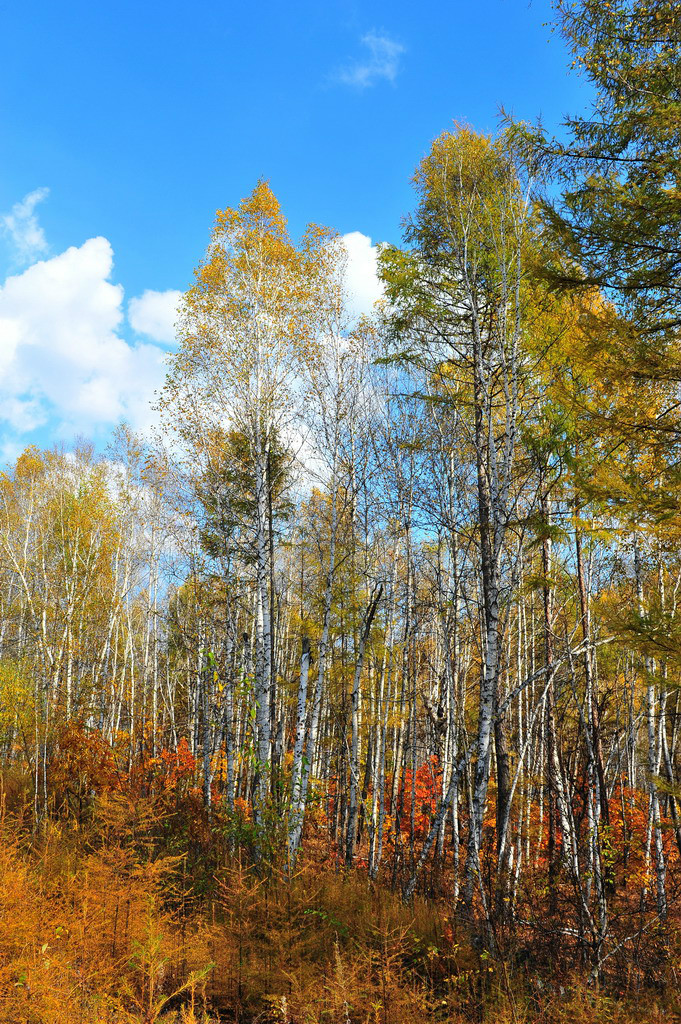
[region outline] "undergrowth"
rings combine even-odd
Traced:
[[[157,837],[164,835],[150,804],[120,800],[102,801],[90,821],[45,821],[34,832],[10,815],[3,817],[0,853],[0,1023],[9,1024],[201,1024],[236,1021],[269,1024],[432,1024],[438,1022],[496,1024],[566,1024],[652,1022],[679,1019],[681,1004],[675,994],[675,956],[670,949],[667,985],[642,989],[638,980],[617,989],[588,986],[577,970],[550,970],[543,950],[529,951],[519,941],[492,956],[471,925],[460,922],[447,901],[419,898],[407,906],[384,885],[309,857],[292,880],[276,870],[261,876],[236,853],[210,865],[209,878],[199,878],[196,855],[168,853]]]

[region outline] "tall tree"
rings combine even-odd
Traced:
[[[506,137],[493,141],[463,128],[440,136],[414,176],[420,206],[406,228],[407,251],[385,250],[382,260],[383,275],[393,307],[392,326],[405,359],[427,364],[430,371],[446,381],[470,414],[463,420],[474,459],[477,500],[477,536],[481,573],[480,635],[481,639],[481,672],[475,772],[469,833],[467,898],[470,903],[479,866],[483,820],[489,784],[493,734],[497,754],[498,800],[503,803],[510,791],[503,721],[498,714],[502,648],[502,612],[505,541],[516,512],[514,477],[518,418],[522,404],[525,264],[532,226],[528,175]],[[508,564],[504,570],[512,579],[513,571]]]
[[[256,788],[260,807],[267,799],[272,741],[271,711],[274,704],[272,593],[271,497],[270,476],[276,446],[291,428],[297,399],[301,392],[297,377],[306,346],[316,342],[316,296],[319,273],[328,245],[328,233],[311,227],[298,247],[290,238],[280,206],[268,185],[261,182],[237,209],[219,210],[206,256],[196,271],[194,286],[185,294],[180,311],[180,346],[172,358],[161,397],[169,427],[179,435],[195,467],[214,470],[235,451],[223,442],[235,432],[245,439],[241,450],[253,482],[251,530],[255,565],[256,626],[255,630]]]

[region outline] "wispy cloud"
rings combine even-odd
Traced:
[[[364,35],[360,41],[366,52],[363,58],[359,58],[349,63],[338,71],[334,79],[340,83],[362,89],[370,86],[381,80],[394,82],[399,71],[401,58],[405,51],[405,47],[385,34],[373,31]]]
[[[21,264],[28,264],[47,252],[48,246],[44,232],[38,221],[35,211],[36,206],[49,195],[49,189],[44,187],[33,190],[13,206],[10,212],[0,217],[0,225],[3,231],[10,239],[16,253],[17,262]]]

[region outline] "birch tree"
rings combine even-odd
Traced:
[[[226,439],[232,430],[244,437],[254,490],[249,542],[255,567],[255,636],[256,782],[257,806],[261,809],[267,799],[272,745],[271,710],[274,703],[272,595],[271,498],[269,470],[274,444],[291,430],[300,393],[299,372],[305,348],[316,341],[316,284],[328,234],[320,229],[310,228],[299,246],[290,239],[281,209],[268,185],[261,182],[238,208],[218,211],[208,250],[181,305],[179,319],[180,347],[171,360],[161,399],[167,425],[179,437],[192,464],[199,472],[216,471],[229,455]]]
[[[509,791],[503,720],[498,716],[503,604],[514,570],[504,561],[507,532],[516,515],[517,496],[514,479],[518,419],[523,397],[523,329],[525,260],[531,234],[531,179],[505,136],[495,142],[463,128],[440,136],[414,176],[419,204],[405,231],[408,251],[388,250],[383,255],[383,274],[394,309],[392,327],[401,357],[418,363],[448,384],[451,397],[468,411],[461,421],[473,456],[477,497],[477,541],[480,569],[480,624],[481,666],[476,754],[469,831],[466,899],[470,906],[475,879],[479,877],[479,858],[493,738],[497,756],[498,800],[503,804]]]

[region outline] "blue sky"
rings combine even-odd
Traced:
[[[550,30],[551,6],[543,0],[349,2],[237,3],[168,0],[163,3],[26,2],[3,5],[0,71],[0,331],[0,459],[10,459],[28,442],[46,445],[87,433],[101,443],[121,415],[142,429],[150,425],[146,405],[162,373],[162,355],[169,347],[173,295],[187,287],[208,238],[215,208],[237,204],[261,176],[269,179],[296,234],[311,220],[350,234],[358,307],[373,296],[371,241],[399,241],[399,220],[412,206],[410,175],[432,139],[456,119],[493,132],[501,103],[520,118],[541,118],[557,132],[566,113],[583,109],[587,96],[584,83],[570,73],[564,43]]]

